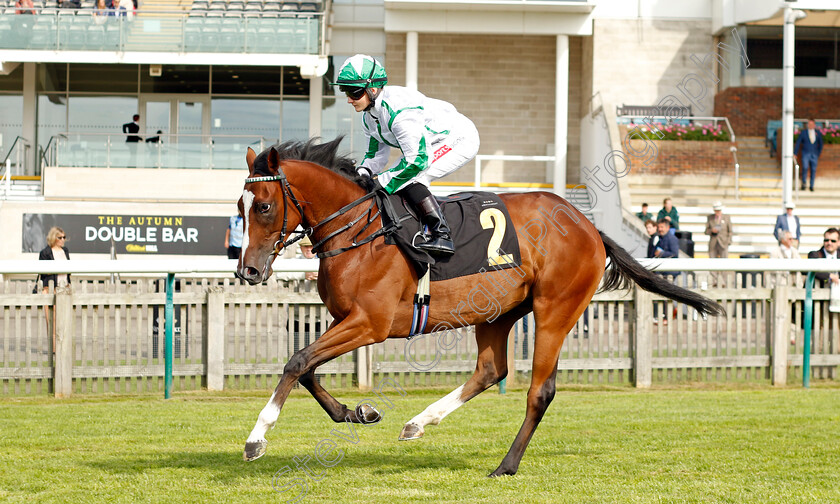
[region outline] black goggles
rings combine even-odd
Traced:
[[[339,91],[345,93],[347,97],[348,97],[354,100],[360,100],[365,93],[365,87],[349,86],[339,86]]]

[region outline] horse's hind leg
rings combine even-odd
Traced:
[[[315,369],[313,368],[299,378],[299,381],[312,395],[334,422],[342,422],[349,421],[353,423],[359,423],[370,424],[378,422],[381,418],[381,414],[373,407],[365,403],[360,404],[356,409],[351,410],[345,405],[336,400],[333,396],[320,385],[315,377]]]
[[[526,417],[509,451],[498,467],[490,476],[511,475],[515,474],[530,440],[555,394],[555,379],[560,351],[565,338],[586,307],[594,291],[594,287],[582,300],[579,295],[574,297],[560,296],[553,299],[535,299],[534,306],[536,329],[531,383],[527,397]]]
[[[509,312],[501,316],[492,323],[487,322],[477,325],[475,331],[478,350],[478,357],[474,373],[467,382],[450,393],[446,396],[427,407],[424,411],[407,422],[399,436],[399,440],[408,440],[417,439],[423,436],[425,425],[437,425],[446,416],[454,411],[472,398],[503,379],[507,374],[506,345],[509,331],[513,325],[526,311],[522,310],[515,313]]]

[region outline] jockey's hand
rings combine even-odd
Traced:
[[[372,178],[372,172],[368,169],[364,167],[361,167],[356,170],[360,177],[360,184],[368,193],[373,192],[381,187],[377,181]]]

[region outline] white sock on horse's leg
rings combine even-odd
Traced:
[[[275,393],[273,393],[267,404],[260,413],[256,424],[249,436],[247,442],[265,441],[265,435],[275,424],[279,416],[280,410],[274,403]]]
[[[411,419],[408,423],[423,427],[427,425],[435,425],[439,424],[441,420],[464,404],[464,402],[460,399],[465,385],[462,385],[441,399],[427,407],[423,412]]]

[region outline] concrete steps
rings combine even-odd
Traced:
[[[44,201],[42,193],[41,182],[40,177],[12,177],[9,189],[7,194],[5,184],[0,184],[0,199],[20,201]]]

